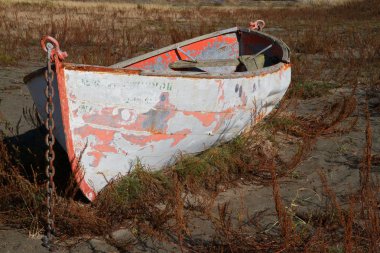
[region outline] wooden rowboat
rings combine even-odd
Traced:
[[[152,169],[159,169],[174,162],[177,153],[194,154],[235,137],[247,127],[257,122],[270,112],[283,96],[290,83],[291,73],[289,49],[281,40],[260,31],[251,26],[250,28],[232,28],[205,35],[166,47],[144,55],[106,67],[83,65],[63,62],[65,54],[60,51],[58,43],[50,37],[44,37],[41,43],[45,46],[48,41],[54,45],[53,56],[55,67],[54,87],[55,93],[53,101],[55,108],[54,116],[55,124],[54,135],[67,153],[80,188],[89,200],[94,200],[97,193],[116,177],[127,174],[138,160]],[[46,101],[45,92],[46,82],[43,69],[39,69],[26,76],[24,80],[27,84],[41,118],[46,120],[45,105]]]

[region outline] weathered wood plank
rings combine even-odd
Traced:
[[[173,69],[192,68],[209,67],[213,67],[232,66],[236,66],[240,64],[240,61],[237,59],[221,59],[217,60],[204,60],[192,61],[180,60],[173,63],[169,64],[169,67]]]
[[[232,28],[231,28],[219,31],[204,35],[194,38],[178,43],[159,49],[152,52],[123,61],[110,66],[110,67],[115,68],[123,68],[134,63],[141,61],[160,54],[176,49],[176,48],[185,46],[196,42],[221,35],[236,32],[240,29],[238,27],[234,27]]]
[[[222,59],[204,60],[192,61],[180,60],[173,63],[169,64],[170,68],[175,69],[198,68],[210,67],[237,66],[240,64],[242,64],[246,67],[247,71],[253,71],[264,67],[265,57],[263,54],[255,56],[249,55],[240,56],[238,59]]]

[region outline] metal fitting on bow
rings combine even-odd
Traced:
[[[249,29],[252,30],[256,30],[260,31],[263,30],[264,26],[265,28],[265,22],[262,20],[257,20],[254,22],[250,22],[249,25]]]
[[[47,48],[49,43],[53,45],[53,49],[52,47],[51,52],[50,58],[51,62],[54,62],[55,60],[55,56],[57,56],[60,61],[63,61],[69,55],[65,52],[60,51],[60,47],[58,41],[54,38],[50,36],[45,36],[47,35],[43,36],[40,43],[42,48],[45,52],[48,52],[48,48]]]

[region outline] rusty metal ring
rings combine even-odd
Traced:
[[[54,103],[46,103],[45,108],[46,113],[48,114],[52,113],[53,114],[55,110],[55,108]]]
[[[49,194],[50,194],[50,189],[54,190],[55,186],[55,185],[54,181],[52,181],[48,180],[46,185],[46,189]],[[49,206],[48,210],[49,210],[53,209]],[[48,170],[48,166],[47,165],[46,171]]]
[[[49,194],[48,195],[48,197],[50,197],[49,195],[51,193],[50,190],[53,191],[54,191],[55,185],[54,181],[52,181],[48,180],[47,182],[46,180],[46,186],[45,184],[46,190]],[[49,205],[48,207],[48,211],[53,209],[54,208]],[[52,198],[49,200],[51,204],[54,204],[54,202]],[[47,166],[45,170],[47,171],[49,170],[49,166]],[[53,172],[52,174],[51,173],[52,177],[54,176]]]
[[[50,79],[52,83],[54,80],[55,74],[52,70],[51,72],[51,74]]]
[[[257,20],[254,22],[250,22],[249,27],[250,30],[256,30],[260,31],[263,30],[264,26],[265,28],[265,22],[262,20]]]
[[[46,150],[45,155],[46,160],[50,162],[53,162],[55,159],[55,154],[54,152],[50,152],[50,150]],[[50,167],[50,163],[49,165],[46,167]],[[51,154],[51,158],[50,156]],[[50,174],[50,171],[49,172]]]
[[[45,169],[45,173],[48,178],[49,178],[50,176],[50,165],[47,165]],[[48,190],[48,187],[49,189],[50,180],[48,179],[47,182],[46,186]]]
[[[257,25],[259,31],[263,30],[263,29],[265,26],[265,22],[262,20],[256,20],[255,22]]]
[[[53,113],[49,113],[47,110],[47,117],[45,121],[45,128],[46,126],[47,130],[50,130],[50,128],[53,129],[55,125],[55,123],[53,117],[52,118]],[[44,108],[47,109],[49,108]]]
[[[49,123],[49,118],[47,118],[45,122],[45,127],[49,130],[51,126],[52,130],[55,126],[55,122],[53,118],[52,117],[50,122]]]
[[[54,80],[55,75],[54,71],[50,70],[52,71],[47,71],[49,70],[47,68],[44,73],[45,80],[48,82],[53,82]],[[50,76],[47,74],[50,72]]]
[[[59,59],[59,60],[63,60],[69,55],[65,52],[60,51],[60,47],[58,42],[55,38],[46,35],[42,37],[40,42],[42,49],[46,52],[48,52],[48,48],[47,47],[48,43],[52,44],[53,46],[53,48],[51,50],[51,55],[52,53],[50,60],[52,61],[54,60],[54,56],[57,55]]]
[[[47,47],[48,43],[51,43],[53,46],[54,47],[50,49],[57,48],[59,51],[59,45],[58,41],[54,38],[50,36],[45,35],[45,36],[42,37],[40,42],[42,49],[46,52],[48,52],[48,48]]]
[[[48,99],[51,95],[51,97],[54,97],[55,93],[55,91],[53,87],[51,86],[46,86],[45,91],[45,95]],[[49,95],[49,91],[51,92]]]
[[[46,145],[51,146],[49,145],[54,145],[55,143],[55,139],[54,135],[49,136],[51,135],[46,135],[45,137],[45,141]],[[48,139],[51,138],[51,140]]]
[[[49,180],[51,181],[49,181],[50,187],[47,188],[50,189],[53,191],[54,191],[55,185],[54,181]],[[53,207],[51,206],[50,210],[53,210]],[[53,198],[51,201],[53,202]],[[55,203],[50,203],[53,204]]]

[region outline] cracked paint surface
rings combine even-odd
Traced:
[[[259,76],[224,79],[196,79],[188,77],[145,76],[137,74],[118,74],[102,72],[64,69],[65,83],[67,98],[67,111],[61,111],[58,96],[54,101],[56,105],[55,117],[57,124],[54,133],[57,139],[66,150],[71,150],[80,161],[84,175],[84,181],[96,194],[113,178],[125,174],[131,169],[138,159],[152,169],[159,169],[175,161],[177,153],[192,154],[200,152],[216,144],[230,140],[251,124],[256,123],[269,113],[284,94],[290,82],[290,65],[284,65],[279,71]],[[44,84],[42,76],[32,80],[32,84],[28,86],[35,101],[46,101],[43,94]],[[63,126],[61,115],[67,115],[69,126]],[[35,103],[38,110],[44,112],[44,103]],[[70,135],[65,136],[63,128],[68,127]],[[72,146],[67,146],[66,138],[71,138]]]
[[[239,55],[239,46],[235,32],[232,34],[226,34],[216,37],[214,37],[196,42],[182,47],[181,48],[187,55],[182,52],[178,50],[172,50],[161,54],[155,57],[149,58],[131,65],[127,68],[134,69],[138,69],[159,71],[168,70],[169,64],[175,61],[180,60],[189,60],[188,55],[199,60],[210,59],[222,59],[237,58]]]
[[[290,67],[284,67],[280,71],[262,76],[236,78],[232,79],[195,79],[188,77],[171,77],[159,76],[125,75],[97,72],[89,72],[73,70],[65,70],[66,87],[68,96],[70,127],[74,151],[77,156],[82,155],[81,163],[85,171],[85,180],[89,181],[95,192],[100,191],[109,181],[116,176],[125,174],[131,169],[138,159],[152,169],[158,169],[173,162],[175,155],[180,152],[192,154],[202,151],[218,143],[230,140],[253,122],[260,120],[269,113],[285,92],[290,82]]]

